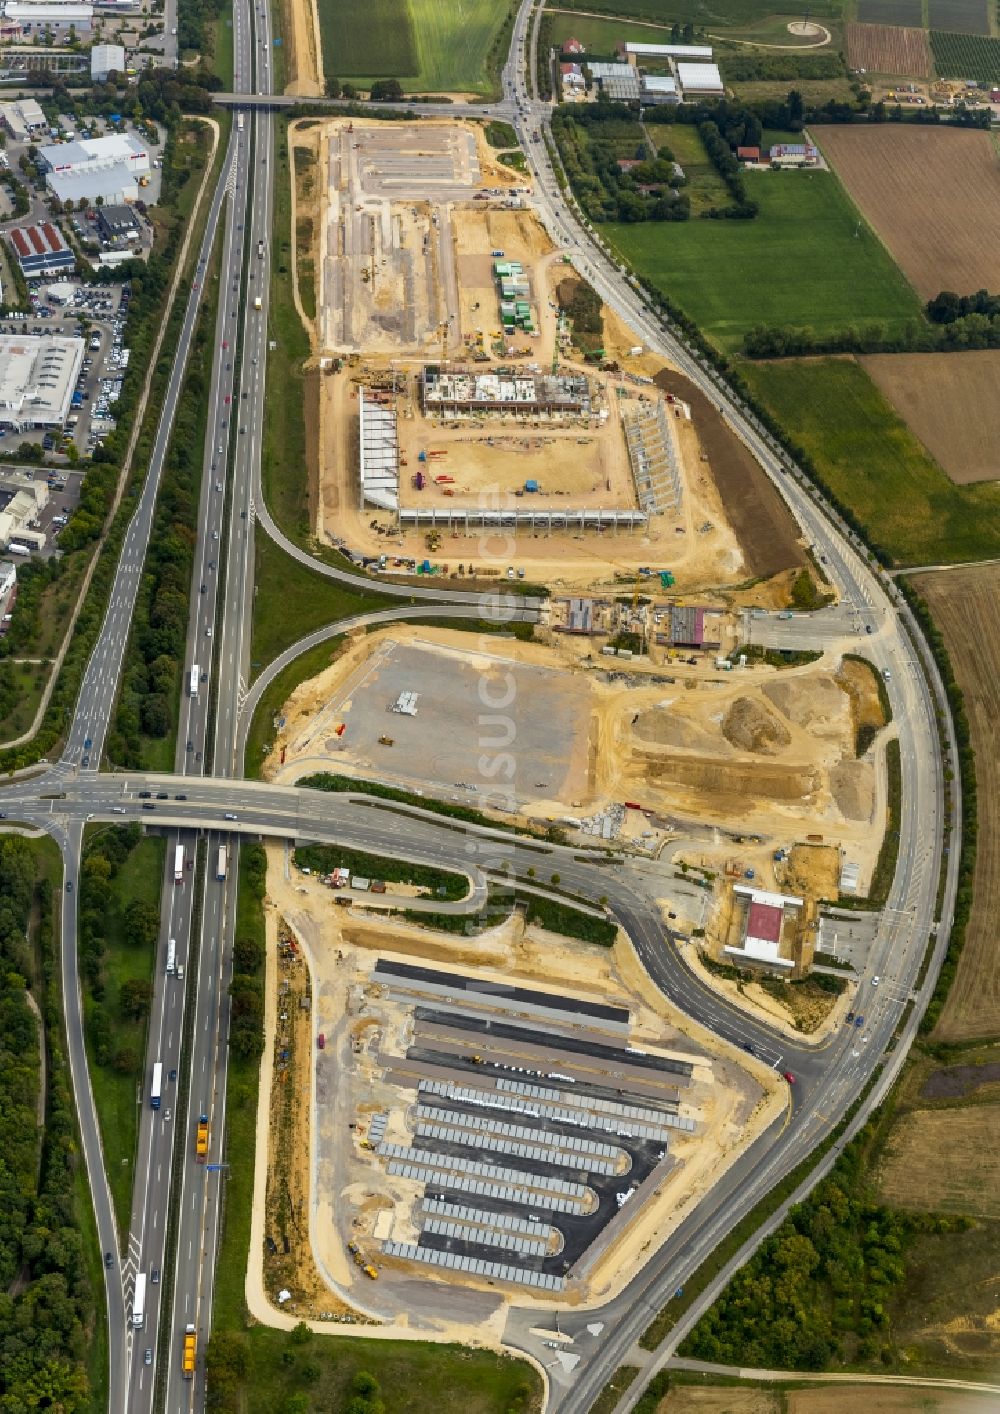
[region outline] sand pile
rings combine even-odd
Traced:
[[[804,728],[841,722],[845,719],[849,703],[844,691],[832,676],[827,674],[814,674],[806,678],[799,678],[765,684],[762,691],[789,721]]]
[[[874,784],[871,764],[862,760],[844,759],[831,769],[829,776],[830,788],[838,808],[845,818],[851,820],[867,820],[871,818],[874,805]]]
[[[747,697],[739,697],[731,704],[722,721],[721,727],[723,734],[731,744],[742,750],[760,755],[775,755],[790,744],[791,736],[784,724],[761,703]]]
[[[718,751],[720,744],[716,733],[707,729],[699,723],[679,715],[674,711],[663,708],[655,708],[641,714],[634,726],[635,735],[641,740],[653,744],[695,750],[707,750]]]

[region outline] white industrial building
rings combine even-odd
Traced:
[[[120,165],[136,175],[148,173],[150,169],[149,147],[134,133],[115,133],[100,138],[78,140],[60,144],[51,144],[40,147],[38,153],[39,166],[44,171],[60,175],[84,171],[91,172],[110,169]]]
[[[13,561],[5,560],[0,560],[0,601],[5,601],[16,585],[16,566]]]
[[[359,417],[360,475],[362,504],[395,511],[399,506],[399,454],[397,432],[397,414],[394,406],[375,400],[370,392],[360,386],[358,392]]]
[[[0,424],[18,431],[34,428],[63,427],[70,411],[72,397],[84,358],[85,343],[82,338],[24,335],[0,335]]]
[[[786,911],[792,909],[801,909],[803,902],[801,898],[785,895],[736,884],[733,894],[747,900],[747,910],[741,947],[726,945],[723,951],[737,961],[761,964],[788,972],[794,967],[794,960],[780,954]]]
[[[38,517],[48,503],[49,497],[48,487],[44,479],[36,479],[31,472],[14,469],[0,472],[0,502],[6,501],[0,512],[0,544],[7,548],[12,542],[38,549],[45,547],[46,533],[34,527]]]
[[[150,171],[149,150],[145,143],[133,133],[116,133],[101,138],[47,145],[39,148],[39,166],[45,172],[48,187],[59,200],[96,202],[99,196],[107,204],[131,203],[138,198],[139,178]]]
[[[87,31],[92,27],[93,7],[89,4],[76,3],[70,0],[63,4],[60,0],[5,0],[4,13],[6,20],[28,27],[43,29],[48,26],[58,29],[68,29],[71,25],[78,31]]]
[[[630,56],[654,58],[659,57],[684,61],[712,60],[713,50],[711,46],[671,44],[656,44],[638,43],[629,41],[624,44],[625,53]]]
[[[91,77],[94,82],[104,82],[112,71],[124,75],[126,68],[126,58],[124,46],[115,44],[95,44],[91,51]]]
[[[718,65],[714,63],[698,63],[678,62],[675,67],[684,97],[691,95],[723,96],[725,91]]]
[[[35,99],[21,99],[0,104],[0,120],[8,133],[17,141],[28,141],[36,132],[48,130],[48,122],[42,108]]]

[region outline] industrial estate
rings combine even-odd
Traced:
[[[985,0],[826,0],[806,13],[755,0],[445,6],[437,0],[109,3],[0,1],[0,511],[0,1118],[7,1217],[0,1239],[0,1404],[5,1409],[426,1413],[460,1403],[474,1414],[660,1414],[942,1408],[974,1412],[1000,1401],[998,1150],[996,631],[1000,601],[1000,264],[988,239],[1000,209],[1000,27]]]

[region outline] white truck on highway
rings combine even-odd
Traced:
[[[168,942],[168,946],[166,966],[166,975],[173,975],[176,971],[176,939],[170,938]]]
[[[145,1321],[146,1274],[140,1272],[136,1277],[132,1308],[132,1328],[137,1329],[143,1329]]]
[[[189,696],[194,697],[198,696],[199,678],[199,668],[198,664],[194,664],[189,671],[189,681],[188,686]]]

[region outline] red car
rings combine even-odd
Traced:
[[[793,1073],[789,1072],[783,1072],[783,1078],[791,1085],[796,1084],[796,1079]]]
[[[317,1037],[317,1047],[321,1050],[325,1049],[325,1033],[320,1032]]]

